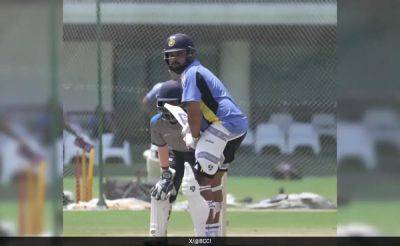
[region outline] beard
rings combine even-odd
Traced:
[[[182,74],[183,70],[184,71],[187,66],[185,65],[176,64],[174,65],[168,65],[169,69],[175,73],[179,75]]]

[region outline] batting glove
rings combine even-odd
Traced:
[[[182,134],[184,142],[185,142],[188,149],[195,149],[199,138],[193,138],[190,131],[189,125],[188,124],[183,127]]]
[[[176,170],[169,168],[167,170],[163,170],[160,179],[151,190],[150,193],[152,197],[153,197],[157,200],[165,200],[172,196],[176,195],[177,193],[173,183],[174,178]]]
[[[192,149],[195,150],[197,145],[197,143],[199,139],[200,138],[195,138],[190,134],[192,133],[187,133],[183,139],[185,142],[188,149]]]

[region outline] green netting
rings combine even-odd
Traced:
[[[269,120],[272,114],[281,113],[292,115],[294,122],[310,123],[313,115],[320,113],[335,114],[336,16],[336,1],[199,1],[188,3],[181,1],[171,1],[167,4],[162,1],[102,1],[101,41],[104,108],[106,112],[105,131],[114,135],[114,146],[123,146],[124,141],[128,141],[131,152],[131,162],[124,165],[108,164],[113,161],[121,163],[123,160],[105,160],[107,168],[105,176],[115,173],[130,175],[146,168],[142,152],[150,147],[149,124],[150,115],[142,103],[142,99],[155,83],[170,79],[162,55],[162,43],[171,33],[182,32],[191,36],[195,43],[199,60],[224,81],[234,98],[249,117],[251,132],[255,134],[258,125]],[[96,110],[97,104],[97,69],[95,1],[64,1],[62,85],[64,110],[70,121],[81,126],[82,130],[93,138],[97,136]],[[321,150],[317,155],[309,148],[299,148],[291,153],[281,153],[273,149],[256,153],[254,149],[254,143],[243,145],[231,167],[231,174],[237,176],[270,176],[274,167],[283,162],[292,163],[304,176],[327,175],[336,175],[336,147],[335,136],[320,139]],[[203,15],[203,9],[219,11],[222,3],[227,8],[242,5],[243,23],[223,12],[215,19]],[[267,16],[258,16],[254,8],[278,8],[273,14],[280,23]],[[148,16],[145,7],[150,7],[156,14],[159,8],[165,7],[165,22],[159,23],[160,15]],[[71,166],[65,165],[65,175],[73,174]],[[186,14],[193,13],[194,3],[200,14]]]

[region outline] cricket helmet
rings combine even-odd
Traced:
[[[163,51],[164,55],[164,59],[168,66],[170,70],[178,74],[181,74],[187,66],[191,64],[194,58],[194,54],[195,50],[194,45],[192,39],[187,35],[182,33],[178,33],[172,35],[168,37],[164,44],[164,49]],[[169,53],[173,52],[177,52],[178,51],[186,51],[186,59],[185,63],[179,66],[172,66],[169,62]]]
[[[162,119],[170,121],[172,123],[177,123],[176,119],[173,116],[169,111],[169,110],[164,107],[164,104],[167,103],[177,106],[181,104],[182,92],[182,87],[180,83],[176,81],[172,80],[170,80],[163,83],[162,84],[158,92],[157,97],[157,110],[162,113]]]

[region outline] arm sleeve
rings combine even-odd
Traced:
[[[184,80],[183,87],[182,101],[184,102],[193,101],[201,101],[201,94],[199,89],[197,86],[196,75],[196,71],[195,69],[191,69],[187,71],[186,76]]]
[[[146,95],[147,100],[151,103],[155,102],[156,101],[156,97],[161,86],[161,83],[158,83],[153,86],[153,87]]]

